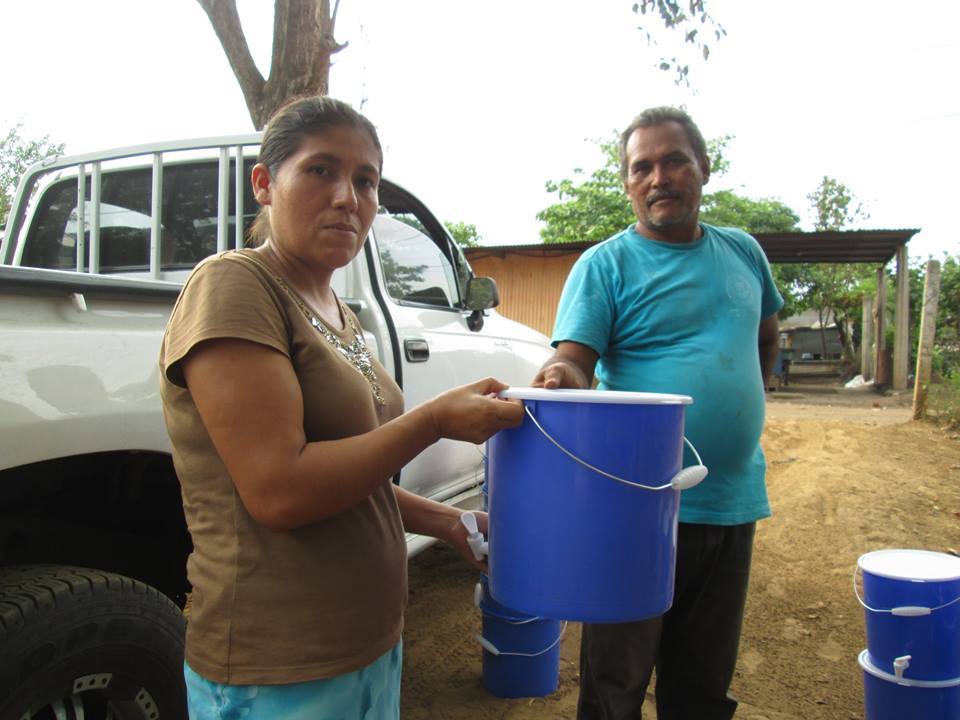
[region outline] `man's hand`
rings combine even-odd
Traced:
[[[566,360],[558,360],[554,358],[540,369],[531,384],[532,387],[540,387],[548,389],[568,388],[581,389],[587,389],[589,385],[583,372],[579,367]]]
[[[555,353],[542,367],[531,383],[531,387],[541,387],[547,389],[569,388],[576,389],[587,389],[591,387],[594,369],[599,356],[592,348],[575,342],[565,341],[559,344]]]
[[[764,391],[769,387],[769,379],[776,362],[777,355],[779,351],[779,332],[778,317],[776,313],[760,321],[758,335],[758,343],[761,374]]]

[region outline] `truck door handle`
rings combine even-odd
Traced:
[[[430,353],[428,344],[425,339],[417,338],[404,339],[404,350],[406,359],[411,363],[418,362],[426,362],[429,358]]]

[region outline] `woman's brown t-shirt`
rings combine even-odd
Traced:
[[[302,387],[306,441],[330,440],[361,434],[403,413],[403,400],[399,389],[376,359],[373,363],[386,404],[379,412],[369,383],[307,319],[274,274],[252,250],[223,252],[202,262],[190,276],[174,308],[160,351],[161,395],[187,522],[195,546],[186,566],[193,587],[185,657],[192,669],[212,681],[236,684],[290,683],[333,676],[361,669],[400,641],[407,590],[405,536],[390,478],[361,503],[326,520],[291,531],[272,531],[255,522],[246,510],[202,422],[183,377],[180,361],[202,340],[237,337],[270,347],[288,356]],[[328,328],[347,346],[354,340],[349,323],[344,331]]]

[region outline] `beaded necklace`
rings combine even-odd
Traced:
[[[324,324],[279,274],[266,266],[262,261],[245,254],[239,254],[239,256],[252,261],[268,272],[293,301],[308,321],[330,345],[334,347],[342,357],[364,377],[370,386],[379,413],[385,408],[385,401],[372,361],[371,355],[360,330],[340,300],[336,298],[339,310],[353,333],[354,338],[352,343],[346,344],[328,328]]]

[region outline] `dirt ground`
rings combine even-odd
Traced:
[[[853,592],[852,579],[859,555],[886,547],[916,548],[955,553],[960,552],[960,434],[910,419],[910,395],[884,396],[872,390],[793,386],[768,395],[767,424],[762,443],[768,460],[768,485],[774,516],[758,524],[751,585],[733,693],[741,703],[736,716],[743,720],[854,720],[863,719],[863,686],[857,655],[866,646],[863,611]],[[518,720],[574,717],[577,692],[579,626],[571,622],[562,641],[559,690],[545,698],[507,700],[491,696],[482,686],[482,650],[475,638],[482,622],[472,600],[477,573],[445,547],[433,547],[411,561],[401,713],[405,720]],[[651,701],[644,717],[656,718]]]

